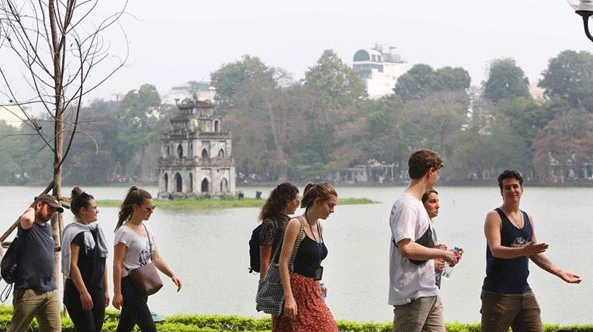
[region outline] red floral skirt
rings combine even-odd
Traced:
[[[273,332],[339,332],[333,317],[322,296],[319,281],[314,280],[313,278],[305,277],[296,273],[291,273],[290,281],[293,294],[297,307],[297,315],[293,320],[283,315],[277,317],[273,317]]]

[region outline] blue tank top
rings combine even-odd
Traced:
[[[323,241],[321,244],[321,252],[319,251],[318,244],[312,239],[305,235],[299,247],[293,263],[293,272],[307,277],[314,278],[316,269],[321,265],[321,261],[327,257],[328,250]]]
[[[502,259],[493,257],[487,244],[486,251],[486,275],[482,289],[488,291],[504,294],[522,294],[531,290],[527,282],[529,273],[528,264],[529,258],[525,256],[512,259]],[[508,247],[523,245],[531,240],[533,236],[533,230],[527,213],[520,211],[523,215],[524,224],[523,228],[519,229],[514,225],[510,221],[506,215],[500,208],[495,208],[502,220],[501,237],[501,245]]]

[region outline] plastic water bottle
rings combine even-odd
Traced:
[[[449,279],[453,271],[453,267],[446,263],[444,267],[442,273],[441,271],[441,276],[444,278]],[[459,247],[455,246],[454,249],[454,251],[459,252],[462,250]]]

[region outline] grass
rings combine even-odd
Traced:
[[[233,198],[214,198],[210,199],[204,198],[190,198],[186,199],[164,200],[153,200],[156,207],[164,209],[211,209],[238,208],[261,207],[265,201],[264,199],[246,198],[241,199]],[[337,205],[375,204],[373,203],[379,203],[366,198],[340,198]],[[118,200],[100,200],[96,203],[101,207],[119,207],[122,201]]]

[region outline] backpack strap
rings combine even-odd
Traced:
[[[289,269],[292,270],[293,263],[300,244],[304,238],[305,233],[304,232],[304,223],[303,218],[304,217],[300,216],[296,218],[299,220],[300,224],[300,228],[299,233],[295,242],[292,252],[291,258],[289,264]],[[278,256],[281,248],[283,244],[283,240],[282,240],[277,247],[275,251],[274,255],[272,259],[272,262],[277,262]]]
[[[294,245],[291,258],[289,264],[289,268],[292,272],[294,262],[298,249],[300,246],[300,244],[304,238],[305,234],[304,229],[304,220],[303,216],[298,216],[297,219],[299,220],[300,224],[300,230]]]

